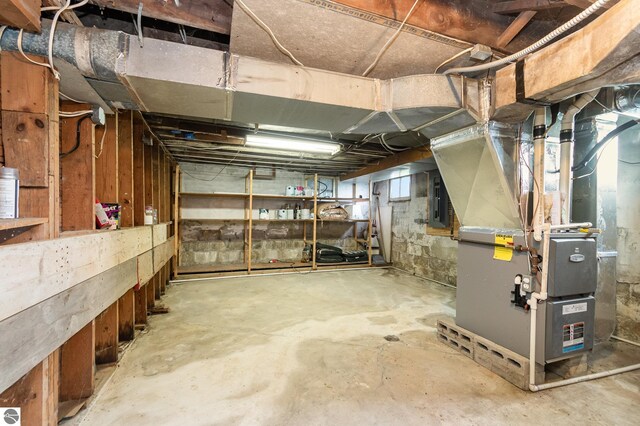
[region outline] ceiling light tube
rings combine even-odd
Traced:
[[[334,155],[341,150],[341,145],[334,143],[324,142],[290,138],[273,136],[269,136],[249,134],[250,135],[246,135],[246,141],[245,145],[248,146],[291,151],[296,152],[304,152]]]

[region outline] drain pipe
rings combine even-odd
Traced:
[[[58,22],[56,28],[53,43],[53,55],[77,67],[84,76],[112,82],[119,82],[116,70],[116,63],[118,58],[125,55],[129,47],[129,35],[119,31],[105,30],[84,27]],[[24,32],[22,38],[22,48],[25,53],[48,57],[49,37],[51,26],[51,20],[43,20],[41,33],[30,33]],[[19,30],[8,27],[0,37],[0,49],[10,51],[18,51],[18,40]]]
[[[588,104],[596,97],[600,89],[596,89],[582,95],[572,104],[564,115],[561,123],[560,140],[560,179],[559,188],[562,196],[561,223],[566,224],[570,223],[571,217],[572,193],[572,173],[574,145],[574,126],[575,116]]]
[[[534,186],[533,190],[534,194],[534,214],[533,219],[534,239],[541,242],[542,236],[542,227],[544,222],[545,200],[544,196],[545,188],[545,137],[547,128],[546,115],[546,107],[537,107],[535,111],[533,135],[534,135],[534,157],[533,172]],[[525,222],[524,227],[528,226]]]

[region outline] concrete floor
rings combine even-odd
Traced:
[[[640,371],[534,394],[524,392],[435,340],[435,318],[454,315],[455,291],[391,270],[378,269],[366,271],[348,271],[229,279],[176,284],[169,289],[163,302],[172,308],[170,314],[151,317],[149,331],[134,341],[111,378],[88,409],[81,412],[74,421],[92,425],[136,424],[241,425],[296,425],[381,424],[385,425],[466,424],[573,424],[640,425]],[[392,343],[383,337],[396,334],[400,340]]]

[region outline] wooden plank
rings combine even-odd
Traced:
[[[1,93],[1,110],[28,112],[39,114],[46,114],[51,111],[52,105],[49,104],[53,101],[47,95],[49,86],[50,70],[44,67],[32,64],[25,60],[19,53],[3,51],[1,57],[0,78],[2,82]],[[47,61],[43,57],[28,55],[32,59],[39,62]],[[55,104],[59,103],[56,95]]]
[[[75,152],[60,158],[61,180],[62,231],[90,230],[95,228],[95,215],[94,211],[95,189],[94,163],[95,159],[94,124],[87,118],[68,118],[61,121],[61,152],[69,152],[77,145]],[[62,104],[62,110],[71,112],[91,108],[88,104],[69,103]],[[78,136],[78,125],[80,121],[79,132]]]
[[[46,377],[44,366],[44,362],[40,362],[30,371],[21,377],[19,376],[11,387],[1,387],[0,389],[5,389],[0,396],[0,405],[4,407],[20,407],[22,424],[27,425],[33,425],[46,424],[45,402],[48,396],[45,392],[44,386]]]
[[[155,300],[160,300],[161,298],[162,275],[162,269],[160,268],[154,277],[154,292]]]
[[[133,134],[132,111],[123,111],[118,114],[118,189],[119,203],[122,209],[120,215],[121,227],[130,227],[134,226],[134,208],[135,202],[134,191]]]
[[[133,340],[135,333],[135,300],[134,289],[130,288],[118,301],[118,317],[119,325],[118,327],[119,341],[128,341]]]
[[[493,12],[499,14],[510,14],[519,13],[525,11],[535,11],[551,9],[565,6],[568,4],[563,0],[513,0],[509,1],[504,1],[495,3],[492,8]]]
[[[152,182],[153,200],[153,207],[158,210],[158,216],[160,213],[161,209],[160,186],[160,150],[158,146],[154,144],[153,148],[152,161],[152,168],[153,178]]]
[[[137,278],[136,259],[131,259],[94,277],[76,285],[21,312],[0,322],[0,333],[3,337],[4,344],[0,346],[0,369],[3,373],[0,377],[0,390],[6,389],[56,348],[60,347],[66,341],[79,331],[135,284]]]
[[[96,364],[103,364],[114,363],[118,361],[119,323],[118,317],[119,311],[117,301],[96,317],[95,322],[96,326],[95,341],[95,350]]]
[[[106,126],[97,128],[95,137],[96,143],[95,179],[96,181],[96,198],[101,202],[117,203],[119,199],[118,188],[118,114],[116,110],[116,114],[106,116]]]
[[[151,250],[138,256],[138,283],[141,285],[146,283],[153,277],[154,273],[154,266],[153,262],[154,254],[153,250]]]
[[[2,24],[34,32],[40,32],[41,28],[40,21],[40,0],[0,0],[0,24]]]
[[[82,22],[78,17],[73,10],[67,10],[61,13],[61,18],[68,22],[78,26],[84,26]],[[60,7],[65,4],[65,0],[44,0],[44,4],[52,6],[56,6]]]
[[[65,342],[61,347],[60,380],[59,398],[60,402],[87,398],[92,395],[95,387],[95,321],[92,320]]]
[[[390,168],[432,157],[432,153],[430,148],[425,146],[426,147],[418,147],[392,155],[381,160],[375,164],[367,166],[357,171],[349,173],[340,177],[340,180],[343,181],[385,170]]]
[[[143,16],[223,34],[230,34],[232,9],[231,4],[224,0],[191,0],[176,2],[171,1],[161,2],[153,0],[91,0],[97,5],[130,13],[137,14],[139,3],[143,5],[142,12]]]
[[[134,226],[144,226],[145,204],[145,187],[144,164],[144,145],[142,141],[144,126],[138,114],[133,114],[133,130],[132,134],[133,140],[133,173],[134,187],[133,191],[134,195]]]
[[[142,286],[134,293],[135,299],[135,324],[147,324],[147,291],[146,286]]]
[[[29,244],[15,244],[3,247],[0,251],[0,263],[3,267],[3,278],[0,282],[0,293],[13,303],[0,303],[0,320],[4,319],[59,293],[81,282],[99,274],[147,251],[151,250],[151,230],[143,227],[124,230],[94,233]]]
[[[40,113],[28,113],[12,111],[2,111],[2,120],[5,166],[19,169],[21,187],[47,187],[49,174],[48,123],[47,115]]]
[[[537,12],[535,11],[521,11],[517,17],[502,34],[501,34],[496,43],[497,47],[503,48],[507,46],[522,30],[531,20],[535,16]]]

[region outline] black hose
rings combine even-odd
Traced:
[[[631,120],[619,126],[610,132],[588,152],[582,160],[572,167],[571,171],[573,172],[581,170],[589,164],[601,149],[603,149],[610,141],[621,133],[631,128],[640,123],[640,121],[636,120]]]

